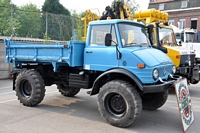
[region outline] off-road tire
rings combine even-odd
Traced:
[[[98,95],[98,108],[101,115],[108,123],[114,126],[122,127],[126,127],[131,125],[140,115],[142,111],[142,103],[141,98],[137,90],[129,83],[125,81],[119,80],[114,80],[112,81],[111,81],[102,86]]]
[[[17,96],[19,101],[25,106],[30,106],[30,107],[38,105],[43,99],[45,95],[45,90],[44,79],[43,81],[42,77],[37,71],[33,70],[22,70],[18,75],[15,82],[15,86],[16,96]]]
[[[75,88],[63,85],[64,84],[57,84],[57,88],[62,95],[68,97],[72,97],[76,95],[76,93],[77,95],[80,90],[80,88]]]
[[[168,91],[163,91],[165,92],[155,93],[148,93],[141,96],[142,100],[143,109],[148,110],[155,110],[159,108],[164,105],[167,100],[168,96]]]

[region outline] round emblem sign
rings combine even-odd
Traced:
[[[179,96],[180,103],[180,107],[182,111],[181,111],[183,119],[186,125],[189,125],[191,123],[192,117],[191,118],[192,114],[191,107],[191,102],[189,98],[188,98],[189,96],[185,85],[184,84],[180,84],[178,91],[180,98]]]

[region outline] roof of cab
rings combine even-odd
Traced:
[[[88,24],[91,25],[97,25],[108,24],[123,23],[130,23],[142,26],[145,26],[143,23],[134,21],[132,20],[117,19],[112,19],[110,20],[102,20],[92,21]]]

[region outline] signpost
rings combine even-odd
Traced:
[[[184,79],[180,81],[175,84],[175,89],[178,105],[181,121],[182,123],[183,131],[186,132],[186,131],[193,122],[194,120],[194,113],[193,115],[191,100],[188,87],[187,85],[187,81],[188,80]]]

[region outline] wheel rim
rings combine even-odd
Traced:
[[[20,84],[20,90],[21,94],[25,97],[29,97],[30,96],[32,92],[32,88],[30,82],[29,84],[28,80],[22,80],[22,82]]]
[[[120,95],[116,93],[112,93],[108,95],[105,100],[105,107],[108,112],[112,115],[116,117],[122,117],[124,114],[126,110],[126,106],[124,98]]]

